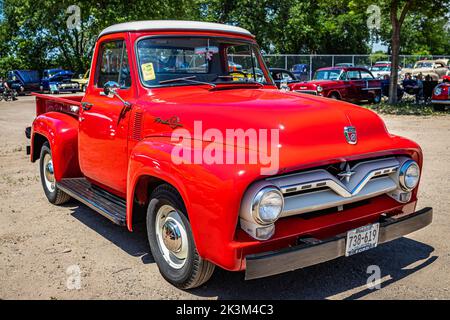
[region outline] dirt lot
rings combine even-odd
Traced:
[[[407,116],[384,116],[390,131],[414,139],[420,143],[425,153],[425,168],[421,186],[419,207],[432,206],[435,211],[435,219],[430,227],[362,254],[337,260],[289,273],[264,279],[245,282],[243,273],[233,273],[217,270],[210,281],[203,287],[187,292],[176,289],[161,277],[151,255],[143,231],[129,233],[74,200],[61,208],[47,203],[40,184],[37,164],[30,163],[25,153],[26,139],[23,132],[25,127],[31,123],[34,117],[34,98],[21,96],[19,101],[0,104],[0,299],[181,299],[324,299],[419,299],[450,298],[450,216],[448,208],[450,203],[450,116],[421,117]],[[366,287],[367,269],[369,265],[378,265],[381,271],[382,281],[380,290],[371,290]],[[73,290],[67,288],[67,267],[78,265],[81,271],[81,288]]]

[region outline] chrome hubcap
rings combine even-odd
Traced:
[[[181,233],[179,228],[177,224],[172,218],[168,218],[164,224],[162,228],[162,236],[164,244],[170,252],[179,253],[182,247],[182,242]]]
[[[175,269],[179,269],[183,267],[186,261],[188,254],[188,240],[186,230],[179,213],[171,205],[163,205],[158,211],[156,217],[155,229],[156,232],[158,245],[161,253],[168,264]]]
[[[52,192],[55,190],[55,182],[53,164],[51,155],[47,153],[44,158],[43,164],[44,168],[44,176],[45,184],[48,190]]]

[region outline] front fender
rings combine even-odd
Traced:
[[[259,171],[256,166],[249,168],[245,165],[217,165],[195,164],[175,164],[172,160],[171,155],[174,145],[170,138],[160,137],[153,137],[141,141],[132,149],[129,164],[127,184],[127,227],[132,230],[132,209],[136,185],[141,176],[151,176],[165,181],[177,189],[183,199],[191,226],[196,246],[200,256],[228,270],[237,270],[241,267],[238,263],[241,253],[232,249],[237,224],[240,204],[242,196],[248,185],[252,182]]]
[[[72,116],[57,112],[48,112],[37,116],[32,125],[31,144],[31,153],[33,163],[37,158],[33,156],[35,152],[34,148],[38,147],[36,136],[37,134],[46,138],[50,145],[52,152],[53,163],[55,175],[55,179],[59,181],[63,178],[82,177],[78,159],[78,121]]]

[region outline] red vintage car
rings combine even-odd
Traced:
[[[372,111],[350,104],[321,97],[278,90],[270,76],[253,35],[241,28],[211,23],[176,21],[139,21],[111,26],[98,35],[85,96],[59,97],[36,94],[36,117],[26,135],[31,138],[30,154],[32,162],[39,161],[41,181],[47,200],[58,206],[74,198],[131,232],[140,221],[146,223],[148,239],[152,255],[163,277],[177,287],[185,289],[199,286],[208,280],[216,266],[232,271],[245,270],[246,279],[260,278],[359,253],[427,226],[432,220],[432,208],[416,210],[418,186],[423,159],[421,148],[413,141],[389,133],[380,117]],[[241,66],[239,70],[229,70],[230,59]],[[331,69],[347,73],[349,69]]]
[[[443,83],[439,84],[434,88],[432,98],[432,103],[439,109],[445,109],[446,106],[450,105],[450,80],[443,79],[445,80]]]
[[[381,81],[375,78],[369,70],[359,67],[331,67],[318,69],[315,73],[312,81],[297,83],[289,85],[290,89],[296,92],[312,94],[329,98],[354,102],[367,100],[374,103],[379,103],[381,100]]]

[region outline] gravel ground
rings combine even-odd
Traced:
[[[342,258],[316,266],[268,278],[246,282],[243,273],[232,273],[217,269],[210,281],[203,287],[188,292],[176,289],[162,278],[150,254],[143,229],[131,234],[124,228],[115,226],[103,217],[75,201],[61,207],[53,206],[47,202],[40,184],[37,164],[30,163],[25,153],[27,141],[24,135],[24,128],[32,123],[35,113],[34,97],[22,97],[16,102],[0,102],[0,299],[228,299],[450,299],[450,222],[448,208],[450,201],[449,183],[450,173],[450,115],[427,117],[405,116],[383,116],[390,131],[414,139],[422,146],[425,156],[424,173],[420,190],[419,207],[434,206],[435,218],[432,225],[411,235],[350,258]],[[382,277],[381,288],[377,290],[368,289],[366,285],[368,276],[367,269],[371,265],[379,265]],[[67,282],[72,266],[79,266],[81,273],[80,289],[68,289]]]

